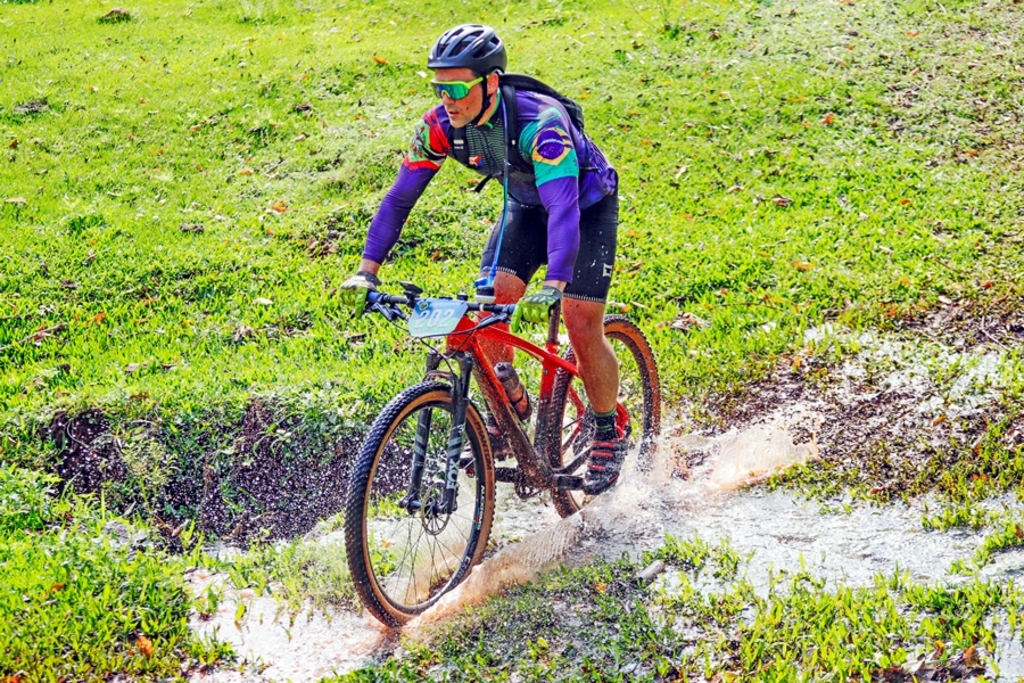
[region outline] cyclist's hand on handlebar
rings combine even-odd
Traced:
[[[339,292],[339,301],[346,306],[355,309],[357,314],[362,314],[365,307],[368,291],[376,290],[380,283],[376,275],[368,271],[360,271],[349,277],[341,286]]]
[[[562,292],[557,288],[550,286],[544,286],[540,291],[523,297],[517,303],[511,321],[511,329],[512,333],[518,333],[521,328],[523,322],[536,323],[548,322],[552,308],[562,299]]]

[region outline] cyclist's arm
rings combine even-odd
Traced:
[[[572,280],[573,270],[580,243],[579,223],[580,217],[578,184],[579,168],[576,153],[565,123],[556,115],[550,114],[546,117],[523,128],[522,148],[530,151],[538,192],[548,215],[548,266],[545,283],[562,283],[561,289]]]
[[[373,264],[378,268],[397,241],[408,216],[430,181],[440,168],[449,150],[447,136],[435,108],[427,113],[417,126],[407,153],[394,183],[386,195],[369,228],[363,254],[364,265]]]
[[[557,180],[538,186],[539,194],[548,214],[548,263],[545,284],[549,281],[568,283],[572,281],[573,272],[580,241],[579,221],[580,217],[577,182],[575,178]]]
[[[382,263],[398,239],[405,222],[418,199],[435,174],[437,170],[421,169],[410,169],[403,163],[395,181],[370,224],[362,256],[366,260]]]

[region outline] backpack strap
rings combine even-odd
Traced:
[[[452,127],[449,141],[452,151],[452,155],[461,165],[468,166],[469,162],[469,154],[468,147],[466,143],[465,132],[465,128],[456,128]]]
[[[533,173],[533,167],[524,159],[519,146],[519,138],[518,113],[515,88],[510,85],[500,85],[502,99],[505,109],[504,132],[506,147],[506,170],[509,163],[518,170],[525,173]],[[469,166],[469,150],[466,141],[465,128],[457,128],[451,127],[449,134],[449,143],[451,147],[451,155],[463,166]],[[480,192],[484,186],[493,176],[487,176],[476,186],[475,191]]]
[[[531,174],[533,173],[533,166],[524,159],[519,144],[520,132],[518,118],[518,106],[516,96],[516,89],[510,84],[503,83],[500,85],[502,98],[505,107],[506,117],[504,124],[504,132],[506,140],[506,162],[521,172]]]
[[[469,166],[469,153],[465,135],[465,128],[453,128],[450,129],[449,138],[449,142],[451,149],[451,155],[463,166]],[[485,185],[490,180],[492,176],[486,176],[474,189],[475,192],[481,192]]]

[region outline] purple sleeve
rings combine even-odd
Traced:
[[[580,212],[578,200],[578,182],[576,177],[563,177],[541,184],[538,189],[542,202],[548,213],[548,267],[545,279],[571,282],[580,240]]]
[[[369,228],[362,256],[377,263],[382,263],[399,238],[402,228],[412,209],[430,181],[436,173],[436,169],[423,168],[411,169],[404,165],[399,170],[396,180],[386,195]]]

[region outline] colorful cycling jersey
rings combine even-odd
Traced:
[[[543,206],[548,215],[548,279],[570,282],[579,245],[579,209],[587,208],[617,190],[617,175],[596,145],[572,125],[568,115],[557,99],[518,89],[516,97],[519,138],[519,150],[531,171],[527,172],[512,163],[508,181],[509,200],[528,206]],[[416,202],[447,157],[451,156],[451,123],[443,106],[439,105],[427,112],[417,126],[411,144],[395,181],[370,225],[363,257],[381,263],[397,241],[403,225]],[[467,166],[481,174],[502,177],[506,148],[504,137],[505,108],[499,97],[499,104],[489,122],[480,127],[466,126],[465,135],[469,157]]]

